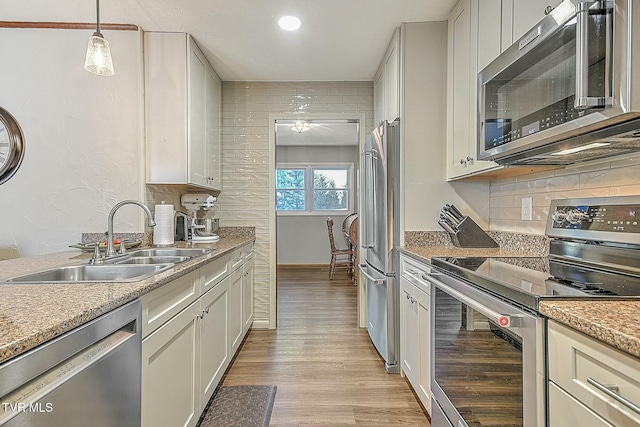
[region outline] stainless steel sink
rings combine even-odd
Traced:
[[[119,261],[116,261],[115,264],[164,264],[168,263],[175,264],[183,262],[191,258],[187,256],[133,256],[130,258]]]
[[[127,282],[140,280],[172,267],[175,264],[169,263],[162,264],[146,264],[138,265],[116,264],[90,265],[66,266],[12,278],[5,280],[6,283],[15,284],[26,283],[64,283],[87,282]]]
[[[209,249],[184,248],[153,248],[149,249],[142,249],[130,252],[122,256],[117,256],[95,264],[61,267],[8,279],[3,282],[11,284],[58,283],[99,282],[128,282],[141,280],[172,267],[176,264],[186,261],[192,258],[204,255],[212,251]]]
[[[131,257],[146,257],[169,256],[190,257],[195,257],[199,256],[204,255],[212,251],[211,249],[187,248],[151,248],[147,249],[140,249],[135,251],[129,252]]]

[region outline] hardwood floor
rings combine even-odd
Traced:
[[[287,426],[347,426],[351,425],[372,426],[429,426],[428,420],[405,379],[399,375],[386,374],[383,362],[373,346],[365,330],[357,325],[356,289],[346,272],[336,272],[334,280],[329,280],[327,270],[309,269],[278,269],[278,328],[274,330],[251,330],[224,380],[223,385],[276,384],[277,392],[270,425],[274,427]]]

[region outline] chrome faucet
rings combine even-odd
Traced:
[[[153,227],[156,225],[152,214],[150,210],[147,206],[140,202],[135,200],[125,200],[114,205],[110,212],[108,216],[107,249],[105,254],[105,258],[108,257],[115,256],[116,254],[114,243],[113,223],[113,219],[116,211],[121,207],[128,204],[132,204],[137,205],[143,209],[147,215],[148,219],[148,226]],[[125,253],[124,247],[124,243],[121,243],[121,248],[120,253],[123,254]]]

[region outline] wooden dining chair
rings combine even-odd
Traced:
[[[333,227],[334,223],[332,217],[327,217],[327,224],[331,254],[331,259],[329,271],[330,279],[333,279],[335,270],[337,268],[343,267],[349,270],[350,274],[354,274],[353,265],[353,251],[349,249],[336,249],[333,231]]]

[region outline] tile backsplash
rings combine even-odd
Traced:
[[[492,181],[490,187],[490,209],[489,216],[490,230],[536,234],[544,234],[551,200],[558,199],[634,195],[640,195],[640,155],[627,158],[573,166],[514,178]],[[531,222],[521,220],[522,197],[532,197],[533,213]]]

